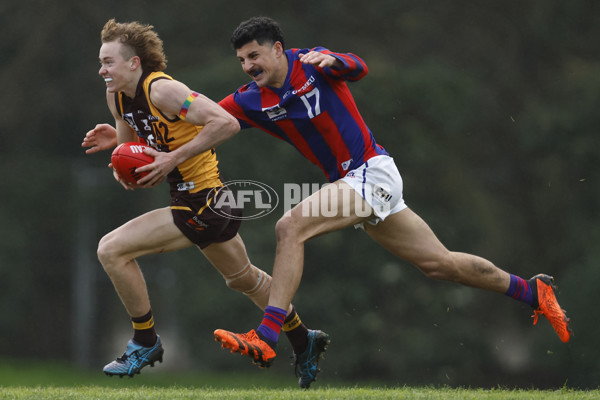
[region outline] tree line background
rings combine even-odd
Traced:
[[[97,123],[112,121],[104,99],[104,82],[97,76],[100,29],[109,18],[153,24],[163,40],[169,63],[166,72],[217,101],[248,81],[229,45],[230,34],[241,21],[255,15],[269,15],[282,23],[288,47],[323,46],[335,51],[357,53],[371,69],[366,78],[350,86],[364,118],[377,139],[395,159],[404,180],[406,203],[426,220],[448,248],[484,256],[504,269],[526,278],[542,272],[556,276],[560,302],[574,322],[575,335],[568,345],[560,342],[545,319],[532,328],[529,308],[503,296],[426,278],[413,267],[387,253],[362,232],[351,228],[314,239],[307,244],[304,277],[294,303],[307,326],[327,331],[333,339],[319,381],[376,381],[392,384],[429,384],[459,386],[598,387],[598,284],[600,277],[599,177],[600,3],[593,1],[453,1],[343,0],[290,2],[254,1],[39,1],[25,0],[0,3],[2,111],[0,246],[0,359],[58,360],[95,370],[122,353],[132,330],[129,319],[95,256],[96,243],[104,234],[143,212],[168,205],[168,187],[125,192],[108,171],[109,153],[86,156],[80,146],[83,135]],[[219,349],[211,337],[214,329],[250,330],[259,322],[261,314],[244,296],[230,291],[197,249],[139,259],[149,286],[157,327],[166,346],[165,368],[258,373],[252,365]],[[281,191],[285,183],[323,183],[322,173],[286,144],[256,130],[243,131],[216,150],[226,179],[255,179]],[[275,249],[274,226],[280,211],[242,224],[241,232],[253,262],[270,273]],[[282,338],[279,359],[270,372],[291,380],[287,341]]]

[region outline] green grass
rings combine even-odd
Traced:
[[[288,400],[307,399],[311,400],[334,399],[380,399],[425,400],[429,399],[448,400],[507,400],[511,399],[526,400],[561,400],[600,399],[600,390],[585,391],[568,389],[552,390],[511,390],[498,388],[489,390],[479,389],[437,387],[380,387],[373,385],[337,386],[316,384],[309,390],[302,390],[297,387],[293,379],[266,373],[262,374],[211,374],[199,372],[189,373],[158,372],[150,368],[134,378],[109,378],[100,373],[74,369],[64,364],[42,363],[31,364],[19,361],[0,361],[0,399],[33,399],[37,400],[56,399],[90,400],[97,399],[107,400],[118,399],[191,399],[198,400],[211,399],[281,399]]]
[[[108,388],[97,386],[84,386],[80,387],[9,387],[0,389],[0,399],[33,399],[37,400],[54,399],[110,400],[115,399],[188,399],[192,400],[215,399],[276,399],[293,400],[304,399],[311,400],[334,399],[384,399],[423,400],[427,399],[452,400],[507,400],[511,399],[534,400],[565,400],[598,399],[600,392],[596,391],[574,391],[568,390],[547,391],[525,390],[500,390],[433,388],[321,388],[313,390],[289,389],[263,389],[259,388],[241,389],[227,389],[207,387],[201,388],[169,387]]]
[[[108,377],[99,370],[77,369],[67,364],[59,362],[54,363],[46,362],[28,362],[20,360],[0,360],[0,387],[2,391],[10,387],[97,387],[123,389],[127,388],[148,387],[164,388],[173,386],[193,388],[210,386],[216,388],[249,388],[254,386],[275,389],[292,388],[296,386],[295,377],[287,375],[282,377],[269,371],[252,370],[253,374],[230,374],[202,372],[175,372],[157,368],[146,367],[141,374],[137,375],[133,378],[125,377]]]

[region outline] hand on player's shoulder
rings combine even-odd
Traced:
[[[328,54],[326,54],[316,51],[310,51],[304,54],[299,54],[299,59],[302,63],[309,64],[316,66],[320,68],[333,67],[338,59]]]

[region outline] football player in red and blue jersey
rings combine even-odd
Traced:
[[[354,225],[361,228],[383,247],[398,257],[413,264],[430,278],[450,281],[507,295],[533,307],[536,324],[539,314],[548,318],[562,342],[568,342],[571,335],[568,318],[556,300],[552,277],[542,274],[526,280],[502,270],[486,259],[474,255],[450,251],[438,239],[427,224],[404,203],[402,179],[392,158],[382,146],[378,145],[358,110],[346,83],[362,79],[369,72],[363,59],[351,53],[336,53],[322,47],[285,50],[283,34],[277,22],[267,17],[255,17],[241,23],[234,32],[231,41],[243,70],[252,80],[221,101],[220,105],[237,118],[242,128],[256,127],[291,144],[305,157],[320,168],[331,183],[305,199],[285,214],[276,224],[277,247],[268,307],[258,328],[247,333],[239,334],[219,329],[215,331],[215,339],[231,350],[251,357],[262,366],[269,366],[276,356],[276,345],[287,310],[299,286],[303,270],[304,244],[313,237]],[[316,371],[319,351],[315,351],[296,361],[302,365],[309,364]]]
[[[281,54],[281,60],[290,64],[286,74],[278,78],[277,86],[265,85],[270,76],[269,67],[249,61],[255,56],[254,50],[242,64],[245,71],[255,79],[219,103],[239,120],[243,127],[255,126],[291,144],[307,158],[322,169],[330,182],[336,181],[374,156],[388,154],[382,147],[376,144],[374,138],[361,116],[345,82],[358,80],[367,74],[367,67],[363,60],[352,54],[337,54],[321,47],[311,49],[291,49]],[[337,70],[330,67],[318,68],[307,62],[311,59],[323,55],[330,55],[338,66]]]

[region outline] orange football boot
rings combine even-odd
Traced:
[[[231,350],[231,353],[239,353],[253,358],[255,364],[257,364],[262,368],[268,368],[274,360],[276,356],[274,349],[266,342],[260,339],[258,335],[254,329],[244,334],[239,334],[220,329],[214,330],[214,336],[216,341],[221,343],[222,348],[227,348]]]
[[[573,330],[569,327],[570,319],[566,316],[566,312],[561,308],[556,299],[554,281],[553,277],[544,274],[540,274],[530,278],[529,283],[536,285],[538,301],[539,306],[534,311],[534,315],[532,315],[534,325],[537,324],[539,315],[542,315],[548,319],[561,341],[567,343],[570,339]]]

